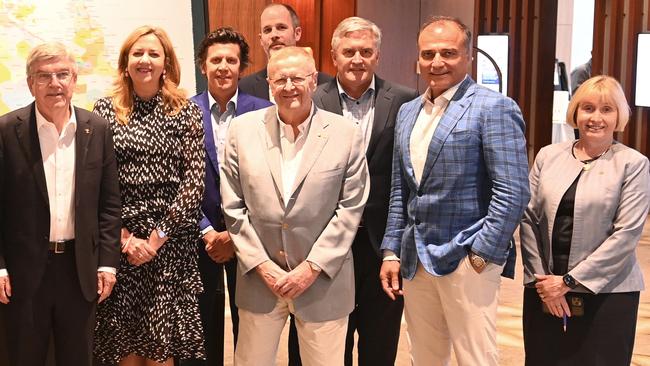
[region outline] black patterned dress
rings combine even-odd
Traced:
[[[202,114],[198,106],[190,102],[178,114],[171,116],[163,113],[162,98],[160,94],[148,101],[135,97],[134,110],[127,125],[117,123],[111,98],[100,99],[95,105],[94,112],[109,120],[113,135],[118,166],[122,203],[122,225],[139,238],[147,239],[154,228],[162,230],[169,238],[152,261],[139,266],[129,265],[126,255],[122,254],[115,287],[110,297],[98,306],[95,334],[95,356],[104,363],[116,362],[131,353],[161,362],[171,357],[186,358],[205,358],[197,295],[202,289],[197,260],[198,223],[204,183],[204,160]]]

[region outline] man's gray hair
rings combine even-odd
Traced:
[[[51,42],[38,45],[31,49],[27,58],[26,67],[26,73],[28,77],[33,73],[32,66],[36,63],[43,61],[49,61],[62,59],[70,62],[72,66],[72,73],[76,75],[78,70],[78,67],[74,55],[69,51],[65,45],[59,42]]]
[[[357,31],[371,31],[376,42],[376,47],[379,51],[381,43],[381,31],[376,24],[366,19],[359,17],[348,17],[339,23],[335,30],[334,30],[331,42],[331,46],[332,50],[336,50],[342,38],[346,37],[349,33]]]

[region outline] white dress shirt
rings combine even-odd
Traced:
[[[342,108],[343,116],[351,120],[361,128],[362,134],[364,141],[365,151],[367,151],[371,136],[374,118],[375,108],[375,78],[374,75],[369,86],[360,97],[356,99],[348,95],[342,87],[338,79],[336,79]]]
[[[218,103],[208,91],[208,96],[211,114],[211,120],[215,144],[216,146],[219,166],[223,163],[224,155],[224,149],[229,125],[236,112],[238,93],[238,89],[233,96],[226,104],[226,111],[221,111]]]
[[[315,111],[313,103],[312,102],[311,112],[305,121],[298,125],[298,133],[295,137],[293,127],[283,122],[278,113],[277,117],[280,127],[281,156],[282,154],[281,166],[283,189],[283,195],[285,206],[289,203],[292,188],[303,157],[303,148],[308,134],[311,121]]]
[[[423,105],[418,116],[410,136],[410,154],[414,172],[414,175],[419,185],[427,157],[430,143],[436,128],[445,111],[448,106],[451,99],[456,92],[460,84],[460,82],[447,90],[433,100],[430,88],[422,95]]]
[[[75,211],[74,202],[75,180],[75,136],[77,125],[74,112],[71,108],[70,118],[63,127],[60,135],[55,125],[47,120],[36,107],[36,122],[46,181],[50,212],[50,226],[49,241],[60,241],[74,239],[75,223],[74,219]]]

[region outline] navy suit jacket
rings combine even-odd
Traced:
[[[221,200],[219,189],[219,168],[217,156],[217,149],[215,144],[211,118],[211,114],[209,102],[208,91],[205,91],[191,98],[203,111],[203,124],[205,135],[205,148],[206,152],[205,156],[206,162],[205,189],[201,207],[203,216],[199,224],[201,230],[211,225],[216,230],[221,231],[225,230],[225,226],[220,208]],[[238,94],[235,116],[259,109],[265,108],[272,105],[269,101],[252,96],[241,92],[241,89]]]
[[[396,116],[402,104],[413,99],[418,95],[416,91],[384,80],[375,75],[375,110],[370,141],[366,153],[366,157],[370,175],[371,185],[369,197],[363,214],[362,225],[366,227],[370,241],[377,255],[381,257],[379,249],[385,230],[388,213],[388,200],[391,182],[393,140]],[[335,77],[329,82],[319,85],[313,97],[314,103],[320,108],[343,116],[339,92]]]

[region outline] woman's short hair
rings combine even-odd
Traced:
[[[160,86],[165,113],[173,115],[179,112],[187,103],[186,95],[184,91],[178,88],[181,73],[180,69],[180,65],[170,39],[166,32],[162,28],[146,25],[137,28],[129,35],[123,43],[119,52],[118,67],[118,75],[115,81],[112,96],[117,120],[121,123],[126,124],[133,107],[133,98],[134,90],[132,81],[129,77],[127,72],[129,56],[130,51],[134,44],[142,37],[151,34],[157,37],[163,48],[165,58],[163,75],[161,75]]]
[[[619,82],[612,77],[604,75],[598,75],[591,78],[582,83],[573,96],[568,107],[566,117],[566,123],[577,129],[576,119],[579,106],[582,101],[589,95],[595,94],[601,97],[615,105],[617,109],[617,119],[615,131],[623,132],[629,120],[630,110],[625,94]]]
[[[74,55],[69,51],[65,45],[59,42],[52,42],[48,43],[45,43],[38,45],[31,49],[28,55],[26,63],[26,73],[28,76],[33,73],[32,66],[37,63],[43,61],[66,60],[71,64],[72,68],[71,72],[76,75],[78,70],[78,66],[75,59]]]

